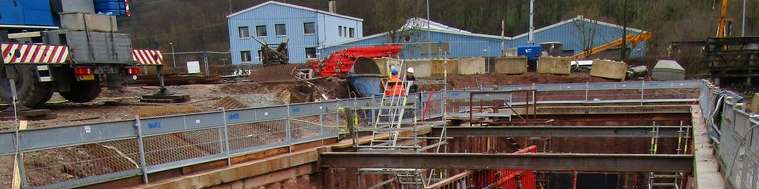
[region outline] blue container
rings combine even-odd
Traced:
[[[375,95],[382,94],[381,87],[381,75],[377,74],[347,74],[347,79],[350,84],[357,92],[361,97],[369,97]]]
[[[128,14],[127,5],[125,0],[96,0],[94,1],[95,11],[96,13],[101,14],[115,16],[124,16]]]
[[[4,0],[0,0],[0,24],[5,25],[19,25],[42,26],[56,26],[55,21],[49,0],[20,0],[14,1]]]
[[[536,60],[541,56],[542,52],[542,47],[539,45],[527,45],[525,46],[521,46],[517,47],[517,55],[520,56],[524,56],[528,58],[528,60]]]

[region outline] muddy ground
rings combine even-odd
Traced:
[[[218,84],[202,84],[171,86],[166,87],[173,93],[191,95],[191,102],[167,104],[163,103],[146,103],[140,102],[140,96],[153,94],[160,88],[156,86],[130,86],[120,90],[109,90],[104,88],[99,98],[92,102],[86,103],[70,103],[57,94],[46,104],[38,108],[50,110],[51,116],[29,121],[28,128],[35,128],[54,127],[89,123],[133,119],[138,115],[142,117],[148,117],[209,111],[216,110],[221,107],[228,109],[267,106],[292,103],[310,102],[338,98],[344,98],[348,96],[345,80],[334,78],[307,81],[253,82],[245,82]],[[0,124],[0,132],[13,130],[16,126],[12,120],[2,120]],[[0,105],[0,109],[6,108]]]

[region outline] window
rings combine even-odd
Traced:
[[[304,34],[314,34],[315,32],[315,23],[313,22],[307,22],[305,23],[304,24]]]
[[[287,35],[286,34],[286,28],[285,24],[275,24],[276,35],[281,36]]]
[[[258,25],[257,27],[256,25],[256,29],[257,35],[258,37],[267,36],[266,26],[264,25]]]
[[[355,36],[355,29],[353,28],[349,28],[349,36],[350,38],[354,38]]]
[[[238,31],[240,39],[241,38],[246,38],[250,37],[249,32],[249,28],[246,26],[241,26],[243,27],[238,27]]]
[[[339,36],[342,37],[343,35],[343,27],[342,26],[338,26],[338,28]]]
[[[262,50],[258,50],[258,56],[257,57],[258,61],[263,61],[263,51]]]
[[[309,48],[305,48],[306,57],[309,58],[317,58],[316,53],[316,47],[307,47]]]
[[[242,51],[240,52],[241,56],[241,62],[251,62],[252,58],[251,60],[251,52],[249,51]]]

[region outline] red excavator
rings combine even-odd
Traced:
[[[321,77],[345,77],[347,73],[364,74],[381,74],[378,65],[372,60],[376,58],[391,57],[397,57],[400,53],[402,49],[401,45],[378,45],[380,46],[354,47],[345,49],[335,52],[322,62],[315,60],[309,61],[308,64]]]

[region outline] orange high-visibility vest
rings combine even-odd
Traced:
[[[405,91],[405,89],[402,82],[399,78],[398,76],[391,76],[388,82],[387,88],[385,90],[385,95],[388,96],[399,96],[404,95]]]

